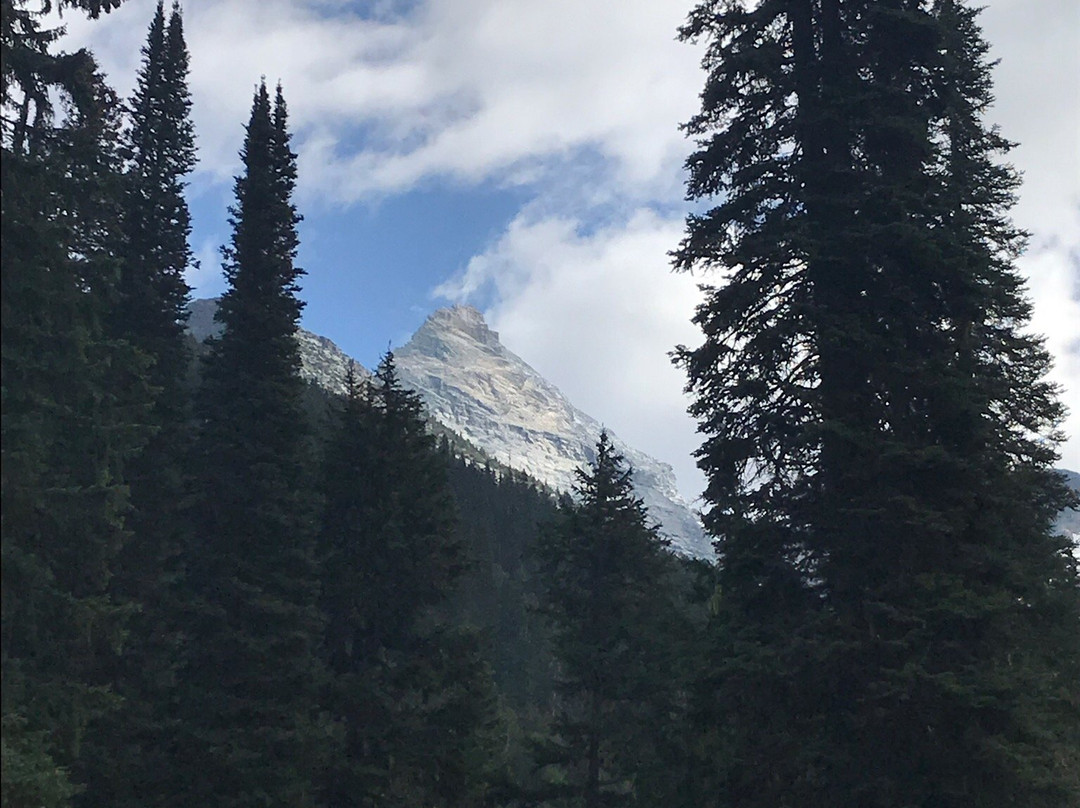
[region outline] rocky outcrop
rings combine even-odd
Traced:
[[[479,311],[466,305],[437,310],[403,347],[394,352],[401,379],[420,393],[433,418],[506,465],[519,470],[559,490],[572,491],[577,471],[594,458],[594,449],[602,427],[596,419],[573,406],[558,389],[502,344],[497,334],[488,327]],[[627,445],[609,430],[613,443],[633,468],[633,483],[652,516],[679,552],[696,557],[711,557],[712,551],[696,514],[678,493],[673,468]]]

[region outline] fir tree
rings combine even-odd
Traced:
[[[325,653],[332,676],[331,705],[345,732],[343,759],[329,773],[328,804],[358,801],[363,805],[472,805],[482,796],[488,755],[483,734],[493,713],[490,679],[474,633],[447,624],[444,610],[462,571],[462,556],[444,462],[427,430],[417,394],[401,387],[391,355],[387,354],[371,383],[359,383],[350,372],[349,390],[328,447],[324,477],[325,517],[321,543],[325,586],[322,600],[327,622]]]
[[[256,92],[242,152],[244,172],[236,181],[236,206],[231,208],[232,242],[223,252],[228,286],[216,316],[225,328],[220,339],[211,342],[197,408],[200,424],[197,449],[199,473],[198,533],[187,553],[188,583],[195,602],[190,625],[191,647],[182,685],[185,726],[191,736],[181,741],[183,789],[175,795],[177,805],[251,806],[268,804],[311,805],[315,802],[311,781],[320,767],[322,736],[314,702],[320,676],[315,654],[319,634],[312,492],[306,478],[309,462],[296,335],[302,303],[296,297],[301,270],[294,265],[299,217],[291,201],[296,172],[280,87],[273,105],[263,82]]]
[[[538,762],[558,770],[549,793],[568,804],[588,808],[617,804],[664,804],[676,793],[675,784],[665,779],[662,769],[670,746],[664,732],[671,729],[675,705],[671,654],[679,620],[666,588],[671,558],[640,500],[634,495],[630,472],[604,431],[596,447],[596,460],[587,471],[579,471],[579,504],[571,508],[564,523],[544,533],[538,545],[539,574],[543,589],[541,608],[552,624],[554,655],[558,665],[556,712],[550,739],[539,748]]]
[[[716,729],[714,796],[721,805],[983,806],[1076,804],[1077,663],[1080,658],[1076,570],[1064,539],[1051,535],[1052,516],[1068,499],[1051,466],[1060,408],[1043,376],[1049,362],[1040,342],[1023,334],[1030,312],[1012,262],[1023,240],[1005,217],[1017,179],[996,157],[1009,145],[981,122],[990,99],[987,52],[970,9],[954,1],[702,3],[693,11],[681,35],[708,40],[703,110],[686,127],[700,145],[688,161],[690,198],[717,200],[714,208],[691,217],[674,261],[677,269],[722,269],[725,283],[709,288],[695,319],[707,337],[699,350],[680,350],[706,441],[697,455],[708,476],[708,520],[721,563],[713,668],[701,704]]]
[[[159,800],[175,787],[169,755],[170,705],[173,701],[179,647],[178,558],[187,530],[185,460],[191,436],[187,380],[190,358],[183,332],[188,294],[184,273],[191,264],[189,212],[183,196],[184,176],[193,168],[195,159],[187,80],[188,60],[180,14],[176,5],[167,23],[161,2],[151,24],[130,112],[132,119],[128,135],[130,153],[124,209],[124,233],[117,306],[110,323],[113,333],[138,347],[154,361],[147,377],[154,390],[154,406],[147,420],[155,436],[128,468],[132,507],[128,525],[134,536],[123,549],[110,589],[116,598],[138,610],[128,625],[128,635],[113,675],[118,693],[124,698],[123,708],[95,728],[87,751],[90,786],[81,803],[89,805],[142,805],[155,794]]]
[[[105,671],[123,628],[123,613],[106,592],[116,556],[127,537],[123,521],[129,505],[123,468],[145,441],[145,358],[105,333],[119,257],[119,123],[114,113],[117,105],[89,52],[55,53],[50,49],[59,34],[39,27],[38,14],[21,3],[4,2],[0,16],[3,104],[0,274],[2,278],[2,481],[3,585],[2,650],[4,761],[2,785],[4,805],[63,805],[77,791],[72,772],[79,763],[88,722],[116,705]],[[97,13],[109,6],[67,3]]]
[[[126,258],[121,277],[118,330],[156,359],[152,381],[160,390],[157,408],[182,407],[181,382],[186,376],[189,359],[183,337],[189,291],[183,274],[194,263],[188,241],[191,231],[190,216],[184,196],[185,177],[196,165],[190,94],[187,85],[189,62],[180,10],[175,4],[167,22],[163,6],[159,1],[142,53],[143,61],[130,107],[131,123],[128,137],[131,159],[125,214]]]

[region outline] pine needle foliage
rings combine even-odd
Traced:
[[[264,82],[256,90],[242,151],[244,173],[236,179],[236,205],[231,209],[232,241],[223,251],[228,287],[216,316],[225,328],[220,338],[211,342],[196,410],[199,419],[197,532],[187,553],[188,580],[194,605],[188,624],[192,636],[182,687],[187,737],[181,745],[186,789],[176,796],[177,804],[217,806],[316,805],[314,785],[325,733],[315,705],[321,675],[315,652],[322,627],[317,607],[318,582],[314,556],[315,516],[308,475],[311,467],[296,335],[302,304],[297,297],[302,270],[294,265],[299,217],[291,200],[296,174],[281,88],[272,102]]]
[[[127,476],[132,506],[126,523],[132,535],[117,560],[109,592],[133,612],[122,649],[110,674],[123,707],[95,726],[87,751],[86,774],[90,786],[80,805],[134,806],[165,798],[175,788],[169,751],[176,720],[169,707],[175,700],[176,674],[182,642],[180,594],[182,549],[189,538],[189,505],[188,452],[193,437],[188,376],[191,358],[184,332],[189,289],[183,275],[193,262],[189,245],[190,217],[184,195],[185,176],[194,168],[195,158],[190,95],[187,87],[188,57],[179,8],[174,5],[168,20],[159,2],[147,36],[125,137],[126,159],[120,232],[122,244],[114,312],[108,323],[111,334],[136,346],[152,361],[145,375],[154,400],[144,422],[153,433],[147,447],[128,465]]]
[[[2,690],[4,749],[2,797],[5,806],[65,805],[79,788],[78,768],[89,723],[117,706],[106,671],[122,636],[126,615],[107,592],[113,565],[129,534],[124,524],[129,505],[124,468],[149,437],[143,425],[149,397],[144,380],[147,358],[107,332],[119,259],[120,167],[118,106],[89,52],[61,53],[53,49],[60,32],[42,28],[39,9],[6,0],[0,8],[0,42],[3,192],[0,196],[0,328],[2,332],[2,494]]]
[[[400,384],[392,354],[386,354],[372,379],[360,381],[350,371],[347,394],[326,452],[324,479],[325,519],[319,546],[325,584],[322,602],[327,622],[325,653],[331,676],[330,705],[345,734],[340,762],[328,771],[328,803],[390,806],[480,806],[487,790],[492,756],[490,745],[495,705],[490,671],[483,659],[478,634],[448,621],[448,608],[464,571],[463,550],[444,459],[428,430],[418,395]]]
[[[605,432],[600,433],[594,463],[578,473],[577,500],[569,509],[562,522],[542,533],[537,546],[538,574],[542,591],[539,607],[551,626],[553,655],[557,665],[554,717],[549,734],[536,747],[536,761],[547,773],[544,795],[557,801],[552,804],[597,808],[602,805],[666,803],[675,791],[672,781],[678,774],[667,754],[675,747],[664,734],[675,719],[675,667],[672,656],[682,626],[672,600],[671,556],[633,488],[631,472]]]
[[[1062,806],[1080,802],[1076,778],[1080,603],[1075,562],[1051,520],[1069,498],[1052,465],[1061,407],[1044,375],[1050,362],[1040,340],[1027,334],[1030,306],[1014,264],[1024,237],[1006,218],[1018,180],[1000,158],[1010,145],[983,120],[991,99],[988,56],[971,7],[953,0],[764,0],[758,3],[712,0],[694,8],[681,36],[706,43],[703,109],[685,127],[699,146],[687,161],[689,197],[712,205],[688,218],[685,238],[674,255],[676,270],[720,272],[694,319],[706,336],[700,348],[678,350],[705,441],[697,456],[708,477],[706,517],[721,563],[713,665],[703,689],[702,714],[715,729],[715,804],[746,806]]]

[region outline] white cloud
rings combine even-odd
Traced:
[[[991,0],[980,18],[993,57],[1001,60],[994,72],[996,103],[989,111],[989,120],[998,123],[1004,136],[1020,143],[1008,157],[1023,173],[1023,183],[1013,215],[1016,222],[1032,234],[1027,252],[1017,266],[1028,279],[1034,307],[1033,330],[1046,336],[1048,346],[1056,361],[1051,378],[1063,387],[1063,401],[1072,411],[1064,427],[1071,439],[1062,451],[1062,466],[1080,470],[1080,7],[1072,0]]]
[[[434,175],[465,181],[504,180],[523,164],[535,168],[538,158],[564,159],[578,149],[592,148],[614,162],[613,183],[646,186],[662,177],[668,184],[685,151],[675,125],[693,112],[698,83],[696,51],[673,40],[685,10],[674,4],[637,0],[452,0],[422,3],[407,17],[363,18],[312,0],[189,0],[184,23],[192,56],[191,86],[203,169],[224,181],[236,170],[236,155],[253,87],[262,75],[284,83],[306,171],[300,180],[305,194],[350,202],[368,194],[402,191]],[[134,0],[97,23],[72,19],[68,47],[87,44],[99,53],[115,84],[126,94],[132,85],[153,4]]]
[[[1061,466],[1075,470],[1080,469],[1080,250],[1075,248],[1070,256],[1058,248],[1035,251],[1020,262],[1029,280],[1030,295],[1035,304],[1031,330],[1046,337],[1046,346],[1055,358],[1055,365],[1049,377],[1062,388],[1062,400],[1070,410],[1063,428],[1071,440],[1062,447]]]
[[[237,153],[253,87],[261,75],[284,83],[301,152],[302,205],[317,199],[333,204],[410,190],[433,178],[527,186],[537,195],[497,244],[476,258],[458,284],[486,283],[498,296],[490,311],[511,344],[583,405],[634,440],[614,419],[635,397],[614,374],[626,350],[652,359],[625,359],[626,368],[643,368],[649,397],[678,398],[682,380],[658,358],[678,340],[690,341],[689,304],[672,313],[693,295],[691,281],[668,276],[665,252],[678,244],[682,224],[640,211],[651,204],[669,206],[681,197],[678,166],[690,148],[676,128],[694,112],[704,76],[697,65],[701,49],[675,42],[675,30],[693,3],[644,0],[428,0],[414,4],[380,3],[368,18],[350,12],[351,4],[309,0],[187,0],[185,18],[192,55],[194,110],[205,179],[225,184],[237,168]],[[989,117],[1021,145],[1010,157],[1026,176],[1015,218],[1033,233],[1031,249],[1018,266],[1030,277],[1036,329],[1046,334],[1057,363],[1055,374],[1073,411],[1063,463],[1080,469],[1080,293],[1080,9],[1073,0],[989,0],[982,21],[994,56],[1003,60],[995,72],[997,102]],[[120,10],[91,25],[69,14],[73,44],[91,44],[122,92],[130,89],[153,1],[130,0]],[[682,434],[683,416],[649,415],[657,433]],[[593,367],[558,344],[565,333],[569,345],[595,346]],[[654,454],[681,462],[687,441],[674,438]],[[588,235],[599,210],[614,211],[624,217]],[[590,303],[575,306],[573,293]]]
[[[485,314],[505,345],[559,387],[575,404],[601,420],[628,443],[674,465],[682,493],[691,500],[702,492],[703,479],[690,455],[700,442],[693,422],[685,411],[690,400],[681,392],[685,381],[682,372],[671,364],[667,354],[679,343],[696,344],[701,340],[690,320],[700,295],[692,277],[671,274],[667,253],[681,236],[682,218],[665,218],[641,208],[626,220],[586,234],[575,219],[518,217],[499,241],[471,261],[461,276],[443,285],[436,293],[454,300],[478,299],[494,292],[495,300]]]

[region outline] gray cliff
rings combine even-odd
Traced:
[[[597,420],[573,406],[558,389],[500,343],[497,333],[489,329],[479,311],[464,305],[435,311],[404,347],[394,352],[402,382],[420,392],[433,418],[507,466],[518,469],[558,490],[572,491],[577,471],[594,458],[594,448],[602,427]],[[625,444],[609,430],[613,443],[632,467],[635,490],[678,552],[695,557],[712,558],[712,548],[694,511],[678,493],[673,468]]]

